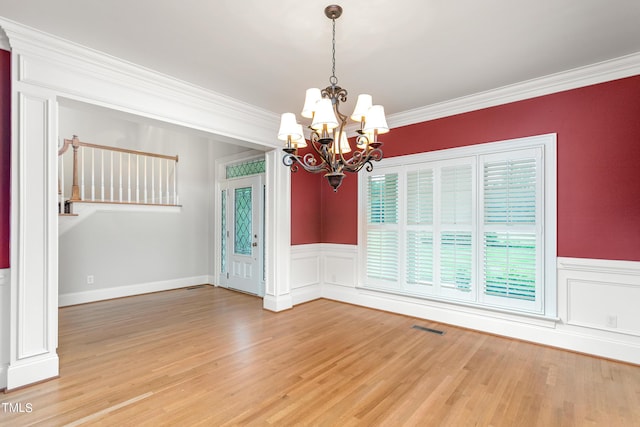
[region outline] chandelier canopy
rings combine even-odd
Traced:
[[[298,154],[298,149],[308,147],[301,123],[299,125],[294,113],[283,113],[277,139],[285,141],[283,163],[295,172],[301,167],[308,172],[315,173],[325,172],[325,176],[335,192],[341,184],[346,172],[356,173],[364,167],[368,171],[373,170],[372,161],[378,161],[383,157],[382,142],[378,141],[378,136],[389,131],[382,105],[373,105],[371,95],[365,94],[359,95],[351,119],[360,124],[353,149],[347,137],[345,128],[348,117],[340,112],[340,103],[347,101],[347,90],[338,86],[338,80],[335,74],[335,23],[342,13],[342,9],[338,4],[325,7],[325,15],[332,20],[333,31],[332,44],[332,74],[329,79],[330,85],[323,89],[315,88],[308,89],[301,115],[311,120],[309,141],[313,150],[302,156]],[[352,153],[349,158],[348,153]]]

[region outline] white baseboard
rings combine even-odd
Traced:
[[[358,276],[357,272],[358,252],[356,245],[315,244],[292,246],[292,274],[298,287],[293,289],[294,304],[310,301],[321,297],[334,300],[466,328],[578,352],[627,362],[640,365],[640,312],[637,308],[637,303],[640,299],[640,262],[567,258],[558,258],[557,272],[558,282],[558,319],[552,319],[505,313],[444,302],[392,294],[358,287]]]
[[[278,312],[290,309],[293,307],[292,298],[291,294],[287,294],[276,297],[267,295],[263,298],[263,308],[270,311]]]
[[[292,303],[294,306],[300,304],[318,299],[322,297],[322,288],[320,284],[311,285],[297,288],[291,290]]]
[[[10,269],[0,269],[0,389],[5,388],[7,384],[7,371],[10,358],[9,346],[10,342],[10,285],[11,281],[10,276]]]
[[[61,307],[86,303],[149,293],[169,290],[204,284],[212,283],[211,276],[204,275],[200,276],[145,283],[132,285],[98,289],[94,290],[63,294],[59,295],[58,305]]]
[[[395,313],[450,325],[522,340],[587,354],[623,361],[640,365],[640,344],[623,336],[603,335],[587,330],[578,331],[567,328],[560,322],[515,316],[499,313],[481,312],[452,304],[420,300],[415,298],[387,295],[380,292],[324,284],[323,289],[323,297],[328,299]]]
[[[14,364],[10,364],[6,373],[6,387],[7,391],[28,385],[49,378],[53,378],[59,376],[59,356],[50,354],[45,357],[39,357],[29,358],[27,362],[18,361]]]

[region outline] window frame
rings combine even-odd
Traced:
[[[557,162],[557,134],[546,134],[421,153],[382,159],[371,172],[364,172],[358,182],[358,287],[368,291],[397,294],[408,297],[466,305],[482,309],[527,315],[536,317],[555,318],[557,314],[557,251],[556,247],[557,233]],[[368,176],[397,172],[399,176],[399,217],[403,222],[398,233],[406,233],[410,227],[406,225],[407,193],[406,179],[408,171],[427,169],[432,165],[458,164],[462,158],[472,158],[473,167],[472,233],[473,244],[472,279],[473,298],[466,300],[436,293],[419,293],[414,287],[423,285],[409,285],[405,283],[405,262],[399,262],[398,274],[400,278],[398,283],[382,288],[367,282],[367,214],[366,197]],[[482,188],[483,159],[535,148],[540,152],[540,177],[539,184],[542,195],[541,200],[536,200],[536,210],[540,210],[541,224],[537,225],[541,234],[540,247],[536,249],[541,256],[541,267],[537,273],[540,277],[539,306],[532,310],[530,306],[523,307],[516,302],[508,306],[496,304],[484,296],[482,278],[483,247],[481,242],[484,236]],[[406,258],[406,240],[402,238],[398,249],[400,261]],[[439,194],[434,201],[434,209],[438,209],[440,203]],[[435,225],[433,226],[433,241],[436,246]],[[435,276],[433,289],[440,286]],[[433,188],[441,184],[434,178]],[[434,258],[434,265],[440,261]]]

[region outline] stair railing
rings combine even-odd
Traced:
[[[178,157],[94,144],[80,141],[75,134],[72,139],[66,139],[58,152],[59,158],[59,201],[61,207],[68,202],[92,202],[142,204],[179,206],[178,185]],[[65,180],[71,179],[70,196],[66,198]],[[65,153],[72,147],[73,157],[65,162]],[[71,172],[65,171],[65,163],[71,163]]]

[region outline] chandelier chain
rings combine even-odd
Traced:
[[[338,80],[335,74],[335,52],[336,40],[335,33],[336,35],[335,26],[336,22],[335,18],[332,18],[332,74],[329,80],[332,86],[338,85],[337,84]]]

